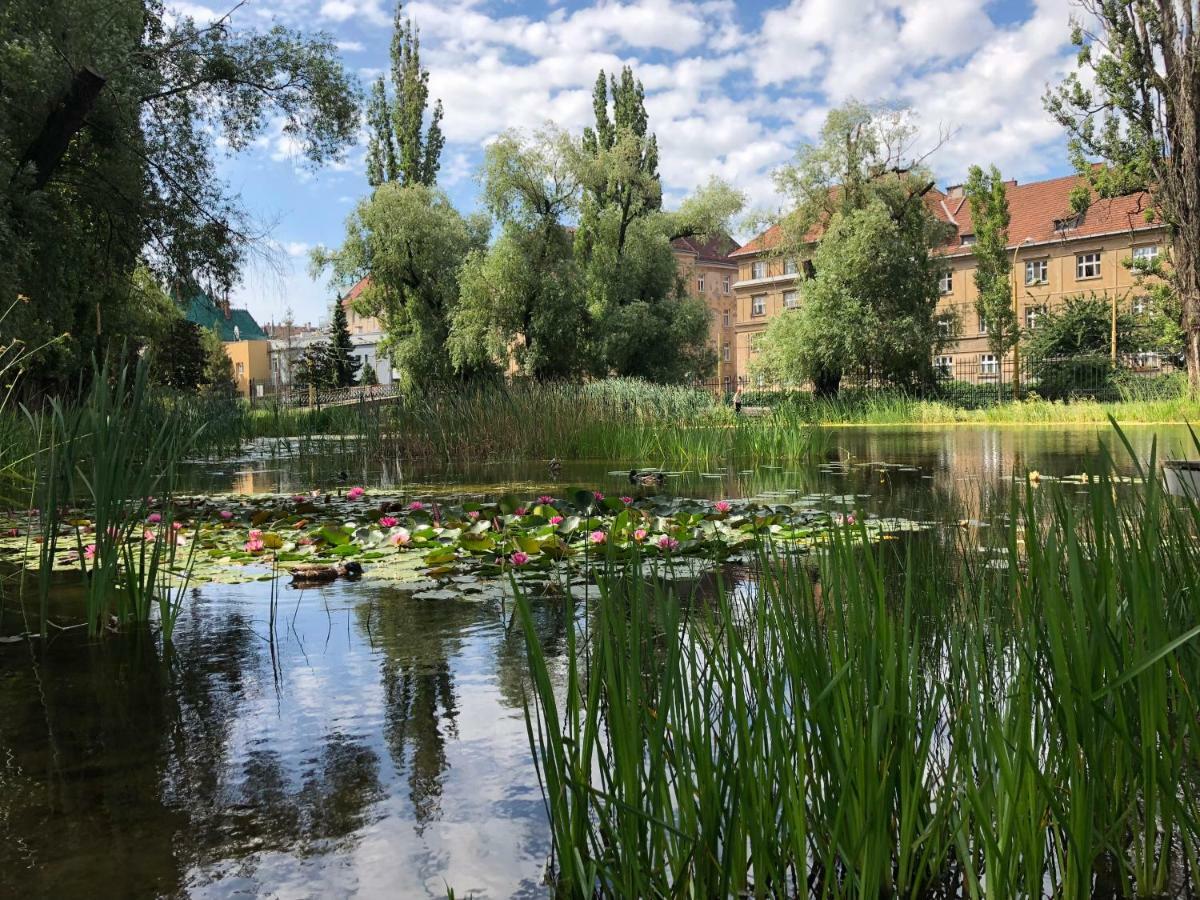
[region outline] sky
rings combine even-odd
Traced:
[[[782,207],[770,174],[816,136],[828,110],[849,99],[905,104],[916,112],[925,147],[949,135],[929,161],[942,185],[962,182],[969,164],[997,164],[1006,177],[1026,181],[1068,173],[1064,136],[1043,108],[1043,93],[1073,68],[1069,0],[800,0],[746,3],[674,0],[418,0],[403,7],[420,29],[422,60],[430,72],[430,95],[443,101],[446,140],[438,182],[463,212],[475,208],[482,147],[505,128],[532,130],[550,121],[576,133],[591,120],[591,90],[597,73],[631,65],[644,84],[651,129],[657,134],[666,203],[672,206],[715,174],[745,192],[751,209],[770,213]],[[290,307],[299,323],[325,318],[336,289],[309,274],[307,256],[313,246],[340,244],[346,216],[368,192],[365,176],[365,128],[343,161],[312,170],[276,124],[249,151],[221,159],[220,172],[260,225],[269,227],[277,265],[249,262],[232,299],[263,323],[281,320]],[[394,0],[250,0],[231,14],[235,28],[258,28],[275,22],[332,35],[346,67],[366,86],[387,67]],[[228,12],[235,0],[171,3],[175,11],[203,22]],[[736,223],[735,237],[752,237],[745,223]]]

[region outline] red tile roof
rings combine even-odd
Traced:
[[[348,306],[358,297],[369,283],[371,276],[365,276],[355,283],[345,295],[342,299],[343,305]]]
[[[1070,194],[1079,182],[1078,176],[1073,175],[1029,184],[1008,183],[1007,194],[1010,212],[1009,246],[1013,247],[1029,238],[1032,243],[1043,243],[1159,228],[1161,223],[1146,221],[1145,213],[1150,205],[1148,194],[1141,193],[1110,199],[1095,198],[1087,212],[1068,230],[1056,229],[1056,225],[1071,220]],[[955,226],[957,230],[942,251],[947,254],[970,253],[970,248],[961,246],[961,235],[974,233],[969,204],[964,196],[952,196],[935,189],[926,194],[925,201],[935,215]],[[755,255],[778,247],[782,233],[779,225],[775,224],[729,255],[734,258]],[[820,238],[821,228],[814,226],[806,237],[814,242]]]
[[[728,261],[729,253],[737,247],[737,243],[726,234],[715,234],[704,240],[699,237],[687,237],[677,238],[672,241],[672,249],[695,254],[699,260],[723,263]]]

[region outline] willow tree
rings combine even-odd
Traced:
[[[1162,221],[1169,230],[1171,247],[1169,276],[1179,298],[1189,383],[1193,392],[1200,391],[1200,32],[1197,28],[1195,4],[1187,0],[1082,0],[1085,19],[1073,21],[1072,40],[1078,48],[1077,70],[1046,97],[1047,108],[1068,131],[1071,156],[1084,182],[1073,198],[1076,211],[1085,211],[1093,195],[1113,197],[1145,189],[1151,198],[1145,217]],[[1097,158],[1107,164],[1099,168],[1090,164]]]

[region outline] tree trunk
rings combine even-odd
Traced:
[[[75,73],[71,86],[55,105],[38,135],[26,150],[14,177],[29,165],[35,169],[33,184],[34,190],[42,190],[49,181],[66,151],[73,137],[82,127],[106,82],[105,77],[85,66]]]
[[[1173,282],[1179,297],[1182,314],[1182,327],[1185,339],[1184,349],[1190,391],[1194,395],[1200,394],[1200,268],[1197,256],[1200,252],[1200,222],[1183,222],[1174,234],[1172,252]]]

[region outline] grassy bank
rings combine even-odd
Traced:
[[[760,557],[755,589],[686,596],[616,564],[554,678],[538,646],[528,605],[519,604],[535,686],[528,719],[554,837],[559,896],[1052,897],[1194,895],[1200,882],[1200,546],[1200,510],[1165,497],[1154,478],[1130,493],[1101,478],[1081,505],[1045,488],[1029,488],[994,519],[985,553],[955,528],[872,547],[856,527],[845,528],[818,559]]]

